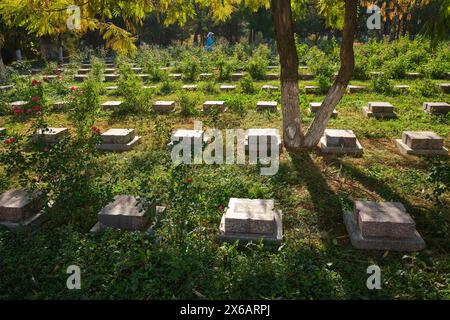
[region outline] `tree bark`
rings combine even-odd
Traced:
[[[302,145],[303,135],[301,129],[301,118],[299,106],[298,66],[299,62],[295,45],[293,25],[293,19],[291,5],[291,0],[271,0],[271,7],[275,38],[277,42],[277,49],[280,57],[281,71],[281,99],[283,119],[283,140],[286,149],[290,151],[299,151]]]
[[[0,83],[6,81],[6,68],[3,61],[1,54],[1,47],[0,50]]]
[[[305,136],[303,143],[305,147],[311,148],[317,145],[325,130],[329,120],[332,115],[334,109],[345,93],[348,84],[351,79],[355,63],[353,46],[357,23],[357,0],[345,0],[345,19],[342,42],[340,50],[340,69],[336,78],[332,86],[322,104]]]

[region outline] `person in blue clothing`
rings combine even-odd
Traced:
[[[213,37],[214,33],[210,32],[207,35],[207,37],[205,49],[206,51],[210,51],[212,50],[214,45],[214,41]]]

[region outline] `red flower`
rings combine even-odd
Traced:
[[[193,181],[193,179],[192,178],[188,178],[187,180],[186,178],[186,183],[192,183]]]
[[[61,73],[62,70],[58,68],[54,68],[56,69],[53,69],[53,71],[56,75],[57,74]]]
[[[39,97],[35,96],[32,98],[32,100],[35,104],[36,103],[39,101]]]
[[[15,137],[11,137],[13,138],[10,138],[10,142],[13,143],[17,142],[17,139]]]
[[[224,210],[224,206],[222,204],[220,205],[219,205],[218,209],[219,211],[223,211]]]
[[[49,151],[48,147],[44,147],[43,150],[43,152],[48,152]]]
[[[91,128],[91,129],[93,133],[98,135],[99,133],[100,135],[100,129],[95,126],[94,126],[92,127]]]
[[[22,109],[15,107],[14,107],[13,111],[15,114],[19,114],[22,113]]]
[[[40,110],[41,112],[41,106],[38,105],[34,107],[35,111],[39,112]]]
[[[32,113],[33,111],[34,110],[30,108],[29,110],[28,108],[26,112],[28,113]]]
[[[39,110],[36,114],[37,116],[41,116],[41,112]]]
[[[6,139],[2,142],[7,145],[8,144],[12,141],[8,140],[10,139]]]
[[[31,86],[36,86],[41,84],[42,82],[38,80],[32,80],[31,84],[33,85]]]

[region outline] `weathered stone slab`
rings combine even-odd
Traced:
[[[172,74],[171,74],[168,76],[174,80],[181,80],[182,76],[182,74],[176,73]]]
[[[405,92],[409,91],[410,87],[409,85],[395,85],[394,84],[393,89],[401,92]]]
[[[361,145],[354,134],[352,130],[326,129],[324,135],[321,139],[319,145],[323,153],[338,154],[354,154],[358,155],[363,153],[363,149]]]
[[[196,85],[184,85],[183,84],[182,89],[188,91],[193,91],[197,90],[198,86]]]
[[[52,109],[55,111],[61,111],[67,108],[69,104],[69,102],[67,101],[57,101],[52,104]]]
[[[385,73],[383,72],[377,71],[373,71],[369,73],[370,75],[375,77],[378,76],[382,75]]]
[[[391,103],[387,102],[368,102],[368,106],[363,109],[363,110],[367,117],[372,118],[384,119],[389,118],[396,118],[397,116],[394,111],[394,107]]]
[[[273,70],[278,69],[278,66],[268,66],[267,69],[269,70]]]
[[[231,198],[227,209],[221,220],[218,237],[224,241],[235,241],[237,240],[245,242],[253,241],[256,242],[262,240],[266,242],[281,242],[282,238],[282,213],[274,208],[274,200],[252,199],[245,199]]]
[[[263,85],[262,88],[262,90],[267,91],[276,91],[280,89],[276,86],[272,85]]]
[[[362,92],[366,90],[366,88],[365,86],[355,85],[348,85],[347,88],[347,93],[351,94],[354,93]]]
[[[398,238],[410,238],[414,236],[416,230],[415,223],[402,204],[398,202],[385,202],[363,201],[355,201],[354,208],[354,214],[360,228],[363,237],[385,237],[397,239]]]
[[[322,104],[322,102],[311,102],[309,105],[309,111],[314,114],[318,112]],[[337,111],[335,110],[333,110],[332,116],[335,117],[338,115]]]
[[[278,129],[268,128],[254,128],[252,129],[248,129],[245,136],[245,150],[249,152],[250,145],[249,145],[252,141],[257,144],[258,148],[260,143],[260,139],[266,139],[267,150],[271,152],[272,139],[277,146],[279,152],[281,151],[281,147],[282,140]]]
[[[98,149],[106,151],[121,152],[129,151],[136,145],[140,142],[141,137],[135,135],[134,129],[110,129],[101,135],[103,143],[98,146]]]
[[[203,103],[203,106],[202,111],[204,112],[208,112],[212,110],[219,110],[219,112],[225,112],[226,110],[225,102],[223,101],[207,101]]]
[[[157,101],[153,104],[153,108],[155,112],[160,113],[169,113],[175,110],[175,101]]]
[[[172,133],[171,137],[171,141],[168,145],[169,148],[171,148],[175,145],[179,143],[185,143],[190,144],[192,149],[191,151],[196,151],[192,148],[194,148],[194,144],[198,144],[199,146],[203,146],[204,142],[205,142],[204,131],[200,130],[178,129]]]
[[[106,111],[110,110],[114,110],[118,108],[124,102],[120,101],[107,101],[101,104],[102,109]]]
[[[105,81],[106,82],[114,82],[119,81],[117,80],[121,77],[120,76],[119,74],[106,74],[104,75]]]
[[[150,205],[145,198],[134,197],[134,196],[121,195],[115,197],[113,202],[102,208],[98,215],[99,223],[106,227],[128,230],[144,230],[149,222]]]
[[[410,79],[419,79],[423,77],[423,74],[416,72],[408,72],[407,74],[406,72],[406,77]]]
[[[134,73],[139,74],[142,72],[142,68],[138,67],[133,67],[132,70]]]
[[[277,111],[278,103],[275,101],[258,101],[257,104],[256,110],[259,111],[269,111],[273,112]]]
[[[232,81],[237,81],[241,79],[245,76],[245,73],[241,72],[237,73],[235,73],[231,74],[231,77]]]
[[[0,87],[0,91],[8,91],[13,89],[14,87],[14,85],[3,85],[1,86]]]
[[[79,74],[74,76],[74,81],[79,82],[83,82],[88,79],[88,75],[81,75]]]
[[[83,68],[84,69],[79,69],[78,72],[79,75],[85,75],[90,73],[91,71],[91,69]]]
[[[118,86],[107,86],[105,89],[109,91],[113,91],[118,89]]]
[[[279,75],[276,73],[270,73],[266,74],[266,79],[269,80],[277,80],[279,79]]]
[[[86,69],[90,69],[91,68],[91,64],[89,63],[83,63],[82,65],[81,63],[81,68]]]
[[[212,73],[200,73],[199,76],[200,80],[205,80],[213,78],[214,74]]]
[[[450,112],[450,104],[443,102],[425,102],[424,101],[423,106],[424,111],[433,114],[446,114]]]
[[[411,131],[406,131],[402,133],[402,139],[396,139],[396,143],[402,154],[419,155],[448,155],[448,150],[444,146],[444,142],[442,138],[433,132],[427,131],[419,131],[415,132]]]
[[[439,89],[444,93],[450,93],[450,83],[442,83],[438,84]]]
[[[304,66],[303,65],[299,66],[300,71],[301,70],[306,70],[310,68],[308,66]]]
[[[235,85],[221,85],[220,88],[220,90],[225,91],[231,91],[236,90],[237,86]]]
[[[10,106],[13,108],[21,108],[27,105],[28,103],[28,101],[17,101],[10,103]]]
[[[105,68],[104,70],[104,74],[115,74],[117,70],[114,68]]]
[[[105,68],[110,69],[114,68],[115,67],[114,63],[105,63]]]
[[[43,207],[42,195],[38,192],[33,194],[29,192],[22,190],[9,190],[0,195],[0,221],[5,222],[22,222],[28,219],[32,216],[38,213]]]
[[[304,89],[306,94],[313,94],[318,92],[319,88],[318,86],[308,86],[310,85],[304,87]]]
[[[52,144],[56,143],[67,134],[68,134],[68,129],[66,128],[56,128],[48,127],[50,128],[40,129],[32,135],[32,141],[36,143],[37,142],[41,141],[46,144]]]
[[[144,82],[145,82],[149,79],[150,75],[148,74],[138,74],[138,77]]]
[[[145,85],[141,87],[144,89],[155,89],[158,87],[155,85],[151,85],[149,86]]]

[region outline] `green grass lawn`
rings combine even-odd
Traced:
[[[425,97],[411,93],[386,96],[370,92],[346,95],[338,105],[339,116],[330,120],[328,128],[353,129],[364,148],[364,155],[360,158],[324,156],[318,150],[297,155],[282,153],[279,173],[269,177],[259,175],[259,167],[247,165],[172,165],[169,151],[155,147],[155,132],[168,131],[177,128],[193,128],[193,120],[203,120],[203,128],[282,128],[281,113],[256,113],[257,100],[279,100],[279,94],[258,91],[255,95],[240,94],[245,104],[245,113],[238,113],[230,110],[216,118],[200,114],[184,117],[177,111],[169,115],[157,116],[148,111],[125,115],[102,113],[95,124],[103,131],[109,128],[135,128],[137,134],[143,136],[141,144],[133,151],[120,154],[102,153],[97,160],[102,170],[101,183],[115,194],[139,194],[144,190],[156,195],[167,210],[157,223],[154,234],[108,231],[95,236],[88,232],[97,220],[96,213],[110,201],[110,193],[99,193],[91,205],[80,209],[57,204],[49,214],[49,220],[37,229],[11,230],[0,228],[0,298],[89,299],[107,298],[168,299],[190,298],[197,299],[345,299],[349,298],[420,299],[450,299],[450,198],[448,193],[442,197],[444,203],[438,204],[427,197],[436,187],[428,177],[434,166],[432,159],[400,155],[393,142],[406,130],[421,130],[434,131],[445,139],[445,146],[450,147],[450,116],[430,116],[422,111],[423,101],[450,101],[450,94],[441,94]],[[354,199],[402,202],[416,222],[418,230],[427,243],[427,248],[419,253],[402,253],[356,250],[351,245],[343,224],[342,212],[351,208]],[[226,206],[230,197],[255,198],[274,198],[277,207],[283,211],[284,239],[281,246],[254,244],[243,246],[218,243],[216,235],[222,214],[221,206]],[[362,109],[369,101],[388,101],[394,105],[398,116],[397,120],[376,120],[365,118]],[[379,265],[382,271],[382,290],[368,290],[366,268],[373,264]],[[70,291],[66,287],[68,265],[79,265],[82,273],[82,289]],[[0,126],[23,134],[29,130],[29,122],[17,122],[10,114],[0,117]],[[309,102],[322,100],[325,96],[301,94],[302,121],[305,129],[313,119],[308,110]],[[48,125],[56,127],[73,127],[63,112],[52,112],[47,117]],[[227,99],[236,93],[199,94],[198,111],[205,100]],[[2,172],[0,176],[0,191],[17,186],[17,181]],[[154,95],[151,100],[177,100],[177,93],[164,96]],[[13,91],[2,97],[6,101],[20,100]],[[49,91],[49,101],[63,98]],[[102,101],[120,99],[111,95],[102,97]],[[264,84],[278,84],[270,82],[255,82],[258,89]],[[351,83],[369,85],[369,81],[355,81]],[[450,161],[442,160],[450,171]],[[302,81],[301,86],[315,83]],[[413,84],[405,80],[396,83]]]

